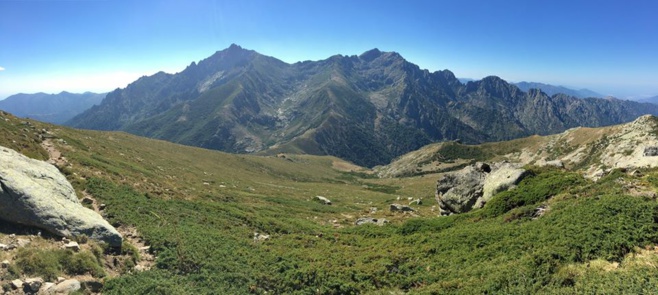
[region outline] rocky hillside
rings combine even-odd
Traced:
[[[122,253],[115,253],[93,240],[79,236],[78,247],[66,248],[72,242],[38,229],[0,222],[0,260],[0,285],[4,294],[34,294],[34,290],[113,294],[535,294],[653,294],[657,292],[658,234],[658,204],[653,193],[658,189],[658,168],[641,168],[638,172],[615,170],[595,182],[581,176],[586,167],[574,171],[551,167],[519,166],[514,163],[500,163],[506,156],[520,158],[525,153],[530,161],[561,159],[569,166],[573,165],[564,157],[590,142],[594,151],[604,150],[603,138],[644,136],[655,119],[644,116],[637,126],[571,130],[571,135],[546,137],[535,136],[513,141],[470,146],[455,141],[427,147],[441,149],[437,159],[456,170],[479,158],[489,164],[458,170],[478,181],[468,186],[476,198],[472,206],[454,207],[463,190],[454,188],[465,178],[436,174],[396,178],[377,178],[372,172],[334,157],[288,154],[273,156],[236,155],[135,136],[127,133],[80,130],[20,119],[0,111],[0,145],[35,159],[48,160],[71,184],[82,204],[105,218],[123,237]],[[561,148],[568,137],[575,149]],[[436,190],[442,193],[438,203],[434,199]],[[433,154],[423,160],[433,161]]]
[[[434,144],[402,156],[388,165],[376,168],[381,177],[393,177],[423,174],[454,170],[478,160],[503,160],[524,165],[555,166],[563,166],[568,169],[582,171],[591,179],[598,179],[611,170],[618,168],[628,170],[654,168],[658,166],[658,118],[650,115],[640,117],[631,123],[597,128],[587,128],[583,127],[573,128],[559,134],[547,136],[534,136],[505,142],[476,145],[466,145],[454,142]]]
[[[357,56],[336,55],[324,60],[287,64],[277,59],[232,45],[174,75],[161,72],[135,81],[124,89],[118,89],[108,94],[101,104],[74,118],[66,124],[79,128],[105,130],[122,130],[135,134],[184,144],[237,153],[266,153],[292,152],[336,156],[364,166],[388,163],[391,159],[433,142],[459,139],[465,143],[477,143],[506,140],[537,134],[544,135],[557,133],[576,126],[601,126],[627,122],[647,113],[658,114],[658,106],[611,99],[580,99],[560,94],[552,96],[536,90],[525,92],[495,76],[463,84],[448,70],[433,72],[421,69],[394,52],[384,52],[374,49]]]
[[[96,104],[100,103],[107,93],[96,93],[88,92],[80,94],[66,92],[62,92],[58,94],[37,93],[33,94],[18,94],[10,96],[0,102],[0,109],[8,112],[20,117],[33,119],[45,122],[60,124],[65,122]]]

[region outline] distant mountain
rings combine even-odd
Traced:
[[[641,102],[646,103],[658,104],[658,96],[652,96],[654,97],[644,98],[637,101]]]
[[[580,98],[587,98],[589,97],[602,98],[606,96],[588,89],[573,90],[562,86],[558,86],[547,84],[535,82],[520,82],[518,83],[512,83],[525,92],[529,91],[531,89],[540,89],[547,94],[551,96],[557,94],[564,94]]]
[[[87,92],[80,94],[66,92],[62,92],[58,94],[37,93],[33,94],[19,94],[13,95],[0,102],[0,108],[19,117],[29,118],[45,122],[60,124],[65,122],[93,106],[95,104],[99,104],[107,93],[98,94],[98,93]]]
[[[374,49],[357,56],[335,55],[325,60],[288,63],[233,45],[175,74],[158,73],[140,78],[126,87],[109,93],[102,103],[77,116],[67,123],[74,127],[104,130],[123,130],[134,134],[212,149],[240,153],[267,153],[290,152],[333,155],[366,166],[389,163],[393,158],[433,142],[458,139],[465,143],[507,140],[535,134],[543,135],[557,133],[576,126],[601,126],[630,121],[645,113],[658,114],[658,106],[611,99],[579,99],[563,94],[550,96],[537,90],[526,92],[495,76],[463,84],[448,70],[430,72],[408,62],[397,53]]]

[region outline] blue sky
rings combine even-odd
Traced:
[[[431,71],[449,69],[459,77],[478,79],[492,74],[511,82],[530,81],[585,88],[621,98],[658,95],[658,1],[544,1],[488,0],[380,1],[350,0],[319,1],[309,0],[287,1],[138,0],[132,1],[96,0],[0,0],[0,99],[19,92],[108,91],[121,87],[143,75],[150,75],[158,71],[178,72],[193,61],[198,61],[234,43],[287,62],[324,59],[334,54],[355,55],[373,48],[398,52],[409,61]]]

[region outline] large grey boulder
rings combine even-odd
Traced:
[[[451,173],[444,174],[437,182],[436,198],[442,215],[448,215],[454,213],[461,213],[469,211],[474,208],[476,203],[483,193],[483,185],[486,174],[490,172],[490,166],[483,163],[478,163],[466,167],[461,170]]]
[[[491,165],[479,162],[455,172],[444,174],[437,182],[436,197],[441,215],[447,215],[466,212],[478,208],[482,208],[496,193],[512,188],[521,180],[525,177],[527,171],[514,164],[504,162]]]
[[[478,206],[481,207],[496,194],[514,187],[524,178],[527,172],[526,170],[521,168],[514,164],[508,163],[501,163],[494,166],[492,170],[485,178],[483,185],[483,193],[482,197],[478,202],[484,202]]]
[[[42,161],[28,158],[13,150],[0,146],[0,219],[11,222],[37,227],[56,235],[67,237],[84,235],[93,239],[103,241],[114,247],[120,247],[123,239],[116,229],[95,212],[82,206],[79,201],[72,186],[60,172],[54,166]]]

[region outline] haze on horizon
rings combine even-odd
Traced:
[[[431,71],[449,69],[458,77],[478,79],[491,74],[511,82],[532,81],[577,88],[588,88],[603,94],[624,98],[658,95],[658,38],[658,20],[653,15],[658,9],[658,2],[642,0],[630,3],[618,1],[554,1],[543,3],[516,0],[502,1],[348,1],[342,0],[326,2],[297,0],[275,1],[258,0],[230,1],[193,0],[189,1],[51,0],[47,1],[0,1],[0,40],[4,47],[0,54],[0,100],[14,93],[108,91],[122,87],[142,76],[161,71],[173,73],[182,70],[193,61],[201,60],[233,43],[288,62],[325,59],[336,54],[357,55],[373,48],[398,52],[407,60]]]

